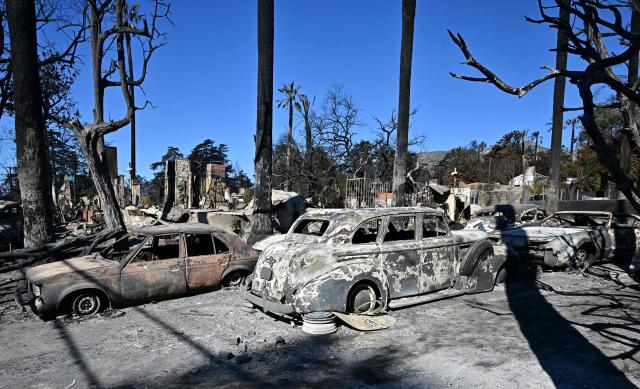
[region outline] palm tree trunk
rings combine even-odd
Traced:
[[[406,182],[406,167],[407,161],[410,100],[411,68],[416,0],[402,0],[402,34],[400,60],[400,72],[398,114],[397,143],[397,147],[394,164],[392,191],[393,197],[392,202],[394,206],[405,206]]]
[[[6,7],[10,38],[14,96],[17,168],[24,218],[24,247],[33,247],[51,241],[53,237],[53,204],[51,196],[51,179],[47,154],[43,113],[37,49],[36,20],[35,4],[33,0],[7,0]]]
[[[563,110],[566,81],[566,77],[559,75],[554,81],[551,143],[550,160],[549,186],[546,201],[546,207],[551,212],[557,211],[557,200],[560,188],[560,180],[562,148]],[[558,29],[557,38],[556,65],[556,69],[560,71],[565,71],[567,66],[567,56],[568,34],[562,29]],[[560,8],[560,19],[569,25],[570,22],[569,13],[565,8]],[[562,0],[568,5],[569,0]]]
[[[291,170],[292,150],[292,142],[293,120],[293,103],[294,105],[293,97],[289,97],[289,106],[288,137],[287,142],[288,140],[287,151],[287,161],[286,159],[287,164],[286,169],[287,167],[287,176],[285,182],[285,191],[289,191],[290,189]]]
[[[273,51],[274,29],[274,0],[258,0],[258,74],[257,97],[256,148],[254,163],[256,181],[255,185],[254,204],[252,226],[247,243],[252,244],[272,233],[271,206],[272,153],[272,122],[273,100]]]
[[[574,152],[575,134],[575,122],[572,122],[571,140],[570,149],[570,157],[573,162],[575,160],[574,156]]]

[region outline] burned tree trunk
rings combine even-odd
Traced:
[[[622,168],[628,172],[631,168],[631,145],[628,136],[639,132],[636,114],[636,105],[622,94],[618,92],[618,98],[621,104],[621,109],[624,125],[620,138],[620,163]],[[631,88],[635,89],[635,85],[638,80],[639,62],[638,52],[628,61],[627,85]],[[640,13],[632,3],[631,32],[636,34],[640,33]]]
[[[405,206],[408,141],[409,122],[410,110],[410,96],[411,68],[416,0],[402,0],[402,35],[400,61],[400,71],[399,92],[398,115],[397,146],[394,164],[392,190],[393,199],[392,201],[394,206]]]
[[[546,200],[546,207],[551,212],[557,211],[557,201],[560,191],[560,179],[562,155],[562,140],[564,100],[566,85],[566,76],[560,75],[554,79],[553,100],[550,160],[549,185]],[[558,29],[557,35],[556,56],[556,70],[562,73],[567,69],[567,57],[568,35],[566,31],[562,29]],[[561,6],[559,20],[565,23],[569,23],[569,11]],[[567,0],[560,0],[567,3]]]
[[[272,233],[271,206],[272,151],[272,124],[273,102],[273,51],[274,29],[274,0],[258,0],[258,69],[256,134],[255,138],[256,146],[254,165],[256,181],[255,186],[253,218],[251,231],[247,243],[252,244],[264,238]]]
[[[6,6],[10,37],[11,53],[11,61],[13,72],[13,90],[15,109],[15,121],[17,168],[24,214],[24,247],[33,247],[50,241],[53,236],[53,207],[51,195],[51,182],[45,137],[45,124],[43,116],[41,88],[39,77],[39,70],[37,48],[35,4],[33,0],[8,0]]]
[[[163,42],[157,43],[165,36],[157,30],[156,24],[160,19],[169,18],[169,5],[159,0],[153,1],[153,11],[150,27],[145,19],[142,28],[135,27],[132,22],[125,19],[130,15],[135,16],[135,8],[128,9],[125,0],[116,0],[114,6],[108,1],[100,4],[97,0],[87,0],[89,11],[93,91],[93,123],[83,124],[78,120],[66,124],[77,138],[84,155],[99,197],[107,227],[111,229],[124,229],[124,224],[109,172],[103,138],[107,134],[117,131],[130,123],[137,108],[134,103],[132,93],[133,88],[141,86],[146,76],[147,66],[154,51],[163,45]],[[105,89],[109,87],[120,87],[127,113],[119,120],[104,121],[104,101]],[[142,72],[138,79],[134,79],[131,69],[128,77],[126,68],[127,58],[124,43],[125,35],[135,35],[142,46]],[[116,53],[108,69],[103,69],[103,62],[112,52]],[[115,51],[109,49],[115,40]],[[109,79],[113,74],[118,75],[116,80]],[[103,23],[113,23],[103,28]]]

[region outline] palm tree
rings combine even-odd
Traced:
[[[287,177],[285,181],[285,185],[284,190],[289,191],[289,182],[291,170],[293,134],[293,113],[294,107],[297,102],[298,90],[301,85],[294,85],[295,81],[292,81],[291,84],[286,84],[281,88],[277,90],[284,95],[284,98],[278,100],[278,108],[289,108],[288,128],[287,157],[286,161]]]
[[[274,30],[274,0],[258,0],[258,71],[257,104],[256,137],[255,135],[256,148],[254,162],[255,178],[254,205],[251,231],[247,240],[250,245],[262,239],[272,233],[271,208],[272,151],[272,125],[273,103],[273,52]]]
[[[535,131],[531,133],[531,139],[534,139],[535,137],[534,156],[534,160],[537,161],[538,151],[538,147],[539,141],[541,138],[540,133],[539,131]]]
[[[410,108],[410,94],[411,72],[413,41],[416,0],[402,0],[402,31],[400,61],[400,72],[398,114],[397,143],[397,147],[394,165],[392,189],[393,195],[393,206],[401,206],[405,205],[406,181],[406,172],[408,144],[408,139]]]
[[[570,152],[570,156],[571,160],[574,160],[574,154],[575,134],[575,127],[580,121],[580,117],[578,116],[567,120],[565,124],[568,126],[570,125],[571,127],[571,135]]]

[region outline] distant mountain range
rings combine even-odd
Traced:
[[[450,150],[438,150],[434,151],[429,151],[417,153],[417,158],[418,162],[425,163],[429,166],[432,166],[437,164],[443,160],[445,156]],[[535,148],[535,142],[527,140],[525,143],[525,147],[529,150],[533,151]],[[549,149],[538,144],[538,152],[544,152],[549,150]],[[491,150],[491,148],[486,148],[482,154],[484,155],[488,154]]]

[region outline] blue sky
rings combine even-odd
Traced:
[[[533,0],[495,0],[479,2],[470,0],[428,1],[418,1],[416,12],[411,102],[418,111],[412,122],[412,135],[426,136],[422,150],[440,150],[468,144],[472,139],[494,143],[506,131],[517,129],[540,130],[543,136],[542,145],[550,143],[549,125],[551,114],[552,83],[541,86],[522,99],[504,94],[491,85],[466,82],[450,78],[448,71],[477,75],[473,70],[460,65],[463,57],[447,35],[447,28],[462,33],[477,58],[512,84],[521,85],[542,75],[541,65],[554,65],[555,30],[525,22],[524,16],[537,16],[537,2]],[[168,146],[176,146],[186,153],[206,137],[229,145],[231,160],[247,171],[253,172],[257,63],[257,7],[255,1],[226,1],[182,0],[172,4],[174,26],[168,26],[169,41],[153,58],[144,87],[146,97],[157,107],[138,112],[138,173],[150,177],[149,164],[159,159]],[[337,1],[309,1],[275,0],[275,23],[274,89],[293,80],[302,86],[301,91],[320,100],[332,85],[341,84],[361,109],[361,120],[366,124],[357,131],[365,138],[374,126],[373,117],[387,118],[397,106],[401,25],[401,0]],[[84,120],[91,120],[91,81],[88,67],[83,67],[73,91]],[[106,139],[119,148],[119,170],[125,175],[129,157],[129,131],[126,127]],[[274,108],[274,140],[286,131],[287,110]],[[122,112],[120,95],[108,95],[105,112],[115,118]],[[576,90],[568,85],[566,106],[578,106]],[[138,92],[138,105],[145,99]]]

